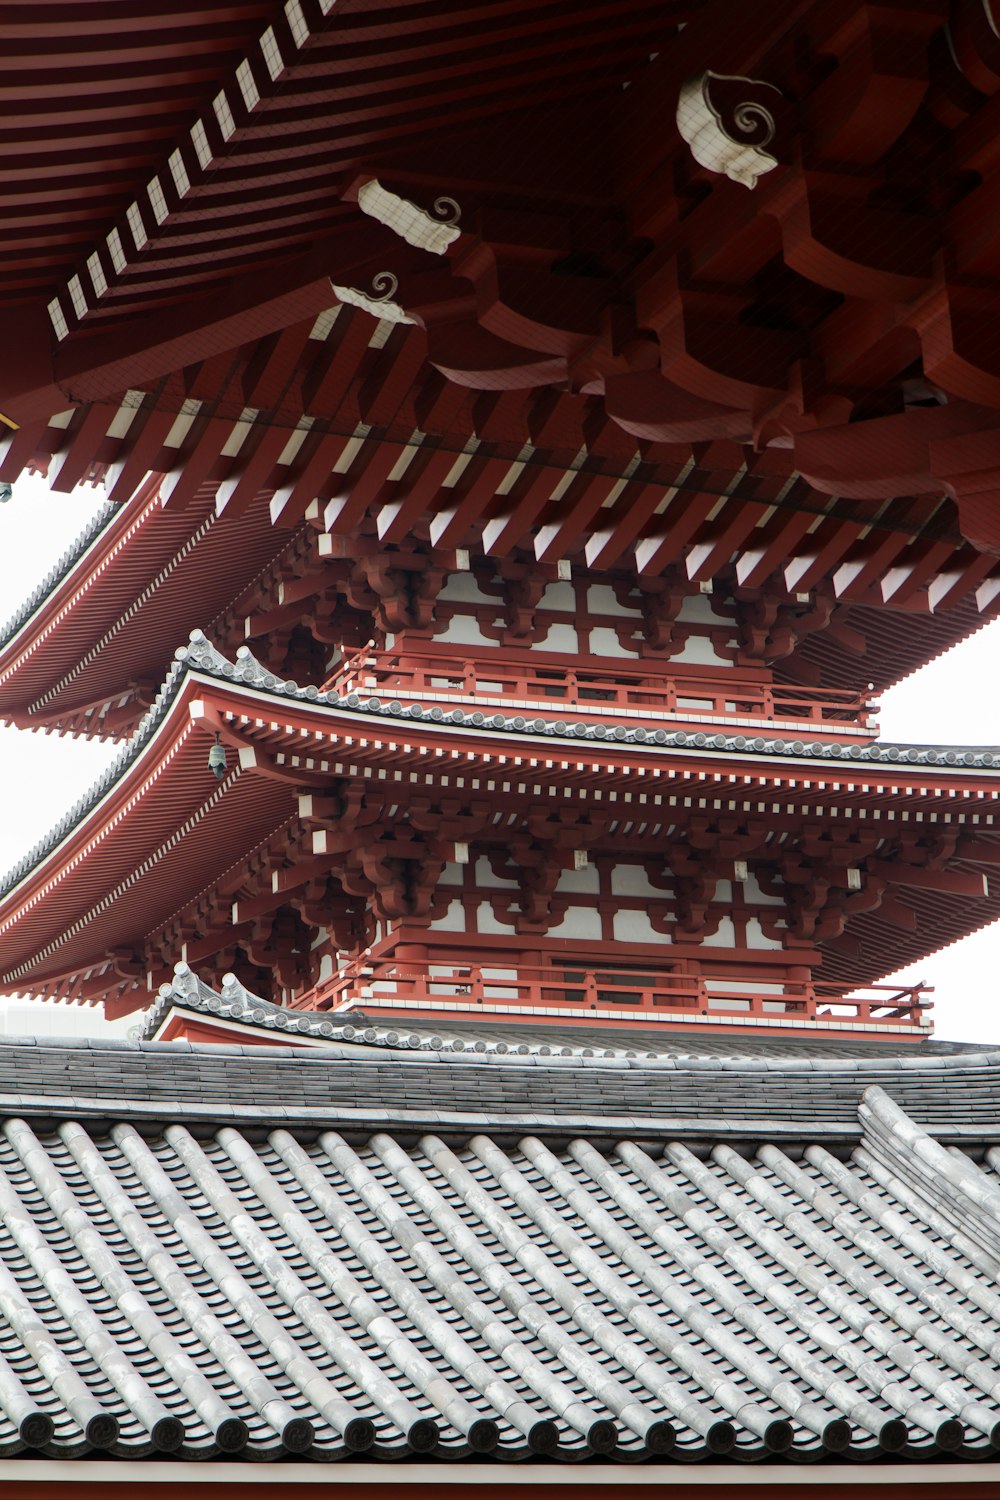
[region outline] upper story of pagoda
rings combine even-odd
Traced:
[[[317,500],[295,525],[272,527],[266,490],[238,516],[219,510],[217,490],[205,483],[185,510],[163,505],[163,481],[153,475],[121,506],[109,504],[4,628],[0,642],[0,716],[16,724],[123,740],[135,729],[169,667],[170,642],[182,631],[204,626],[211,641],[230,654],[244,643],[274,673],[318,684],[335,680],[378,692],[516,704],[619,706],[626,714],[655,709],[671,722],[709,723],[726,717],[796,733],[874,735],[876,694],[1000,613],[1000,566],[961,542],[928,544],[891,528],[895,502],[886,502],[886,527],[853,528],[783,504],[779,480],[762,489],[773,501],[708,495],[662,480],[626,480],[618,525],[638,535],[643,511],[659,511],[659,559],[644,572],[637,562],[649,539],[624,552],[577,547],[571,557],[541,557],[542,519],[581,487],[580,475],[554,466],[530,473],[523,459],[490,466],[448,456],[449,474],[413,473],[406,532],[387,527],[376,505],[359,516],[350,535],[326,529]],[[524,488],[536,496],[501,546],[499,524],[473,520],[485,473],[506,504]],[[467,513],[469,546],[432,539],[436,528],[417,512],[432,503]],[[720,463],[731,445],[711,445]]]

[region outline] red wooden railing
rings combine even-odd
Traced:
[[[499,1010],[527,1007],[557,1014],[561,1011],[644,1011],[652,1021],[666,1012],[771,1020],[790,1019],[813,1022],[822,1027],[854,1025],[882,1021],[927,1030],[930,989],[924,986],[870,985],[846,994],[834,984],[814,983],[776,993],[761,989],[724,988],[724,982],[707,982],[703,977],[667,974],[654,977],[616,970],[552,967],[450,966],[440,963],[372,959],[349,967],[307,1000],[310,1008],[337,1010],[347,1005],[393,1006],[407,1000],[432,1010],[438,1005],[447,1010],[487,1007]]]
[[[652,673],[628,667],[563,667],[426,653],[364,650],[351,657],[323,686],[342,695],[355,691],[419,698],[428,695],[466,700],[512,699],[610,714],[626,709],[727,719],[737,717],[814,724],[835,732],[839,728],[869,728],[876,708],[860,694],[838,689],[802,689],[785,685],[738,681],[736,669],[732,675]]]

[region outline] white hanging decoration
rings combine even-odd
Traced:
[[[448,197],[436,197],[433,206],[433,216],[415,204],[382,186],[377,179],[371,179],[358,190],[357,202],[362,211],[390,229],[413,247],[441,256],[461,233],[458,223],[461,210],[455,200]]]
[[[361,308],[375,317],[388,322],[413,325],[416,321],[403,307],[392,299],[398,288],[398,279],[392,272],[382,271],[373,277],[371,294],[356,288],[342,286],[332,283],[332,289],[340,302]]]
[[[712,83],[742,84],[755,91],[769,89],[780,95],[780,90],[767,82],[706,71],[687,80],[681,89],[676,112],[677,126],[697,163],[753,190],[759,178],[777,166],[779,160],[765,148],[775,139],[775,115],[758,99],[742,100],[724,115],[711,100]]]

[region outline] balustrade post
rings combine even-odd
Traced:
[[[575,704],[579,703],[578,694],[578,683],[576,671],[570,670],[567,674],[567,696],[566,701]]]
[[[597,1009],[598,991],[595,971],[587,970],[584,975],[584,1006],[593,1009]]]
[[[471,982],[470,987],[471,997],[473,1004],[481,1006],[484,1001],[484,982],[481,969],[476,965],[471,971]]]

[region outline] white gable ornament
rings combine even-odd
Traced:
[[[781,98],[781,92],[776,86],[763,81],[715,73],[709,70],[687,80],[681,89],[676,114],[677,126],[697,162],[710,171],[721,174],[752,189],[760,177],[778,166],[778,158],[766,149],[773,141],[776,129],[774,113],[760,98],[740,96],[767,90]]]

